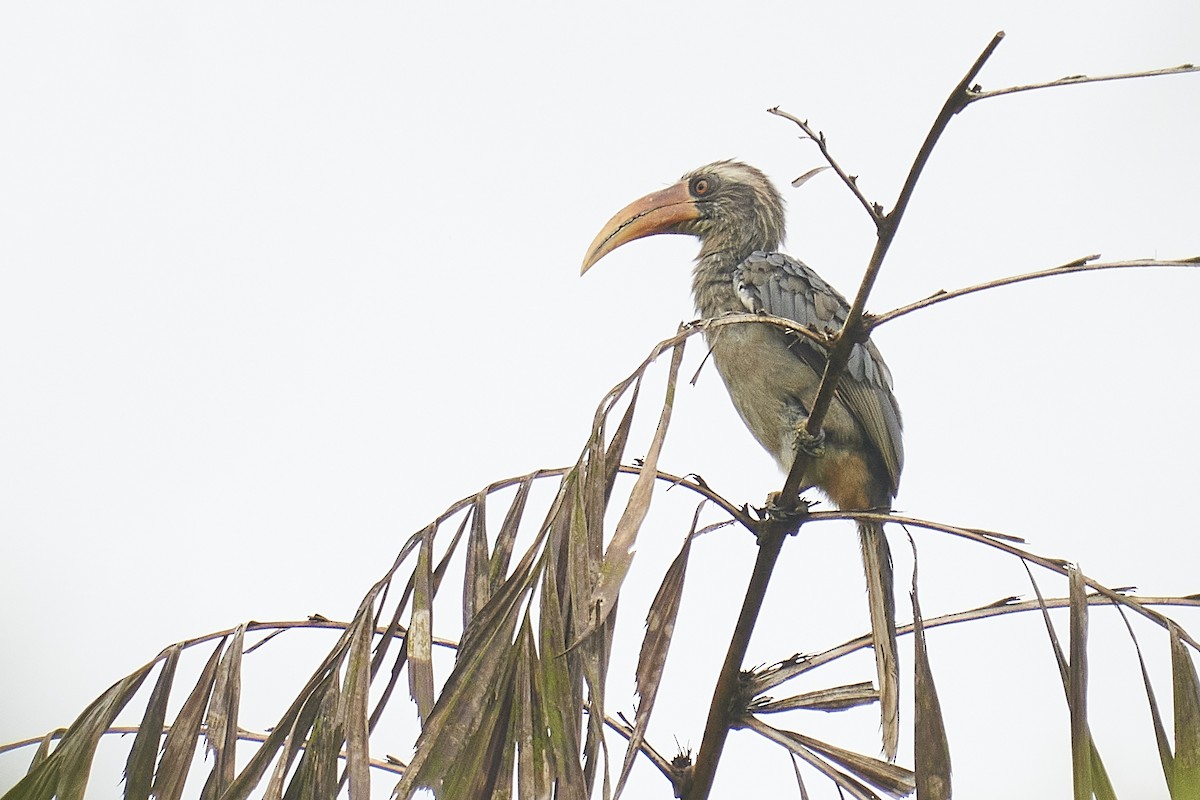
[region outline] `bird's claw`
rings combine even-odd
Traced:
[[[825,434],[822,428],[815,434],[809,433],[806,426],[806,419],[796,426],[796,432],[795,449],[799,452],[803,452],[810,457],[819,458],[824,454]]]

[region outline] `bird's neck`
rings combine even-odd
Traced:
[[[740,248],[734,249],[725,249],[706,253],[703,248],[693,270],[693,292],[696,308],[701,317],[706,318],[716,317],[731,312],[743,312],[745,308],[737,295],[733,280],[733,272],[756,248],[750,247],[743,253]]]

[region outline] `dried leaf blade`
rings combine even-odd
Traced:
[[[60,800],[82,800],[89,778],[92,761],[100,738],[136,692],[153,666],[153,661],[113,684],[84,710],[63,735],[54,751],[21,779],[6,796],[17,798],[48,798],[55,795]]]
[[[1067,684],[1070,719],[1074,792],[1076,800],[1090,800],[1092,793],[1092,745],[1087,720],[1087,609],[1086,588],[1081,570],[1073,566],[1069,570],[1069,583],[1070,611],[1069,624],[1070,636],[1069,641],[1070,655]]]
[[[658,461],[669,424],[673,408],[679,370],[684,351],[684,341],[673,346],[665,396],[657,427],[640,472],[605,553],[600,580],[593,593],[590,608],[595,617],[584,636],[599,628],[614,608],[621,586],[632,562],[637,535],[648,511],[651,502]]]
[[[914,760],[917,800],[948,800],[951,796],[951,761],[944,720],[928,655],[923,618],[920,608],[918,586],[918,561],[915,543],[910,535],[913,554],[912,585],[910,595],[913,614],[915,684],[914,691]]]
[[[831,749],[866,760],[870,757],[852,754],[797,733],[772,727],[753,717],[745,719],[746,727],[781,745],[816,769],[836,784],[841,791],[859,800],[880,800],[879,795],[858,779],[841,771],[828,761],[824,750]],[[912,792],[912,773],[894,764],[876,759],[870,759],[880,765],[880,769],[892,772],[894,776],[889,782],[899,778],[901,785],[908,785],[907,789],[891,791],[882,786],[878,787],[890,797],[899,798]],[[908,777],[906,781],[900,773],[907,773]]]
[[[466,569],[463,586],[463,629],[468,627],[472,618],[488,601],[491,591],[489,547],[486,532],[486,507],[487,491],[482,489],[478,494],[471,508],[471,522],[466,555]]]
[[[246,627],[244,623],[236,629],[221,659],[206,719],[205,736],[209,751],[213,757],[213,767],[201,796],[201,800],[213,800],[221,795],[234,780],[236,764],[237,722],[241,688],[241,665]]]
[[[360,609],[349,651],[340,714],[345,734],[346,752],[346,771],[349,782],[349,800],[370,800],[369,740],[368,713],[370,679],[371,645],[374,634],[370,603],[364,609]]]
[[[527,551],[513,573],[473,619],[460,644],[457,662],[422,729],[413,758],[393,794],[406,799],[422,787],[438,788],[462,759],[467,756],[477,731],[476,721],[488,713],[487,706],[500,669],[511,665],[509,654],[521,609],[535,581],[541,542],[540,537]]]
[[[410,695],[416,704],[419,717],[423,725],[427,721],[434,705],[434,680],[432,660],[432,532],[427,529],[421,543],[413,580],[412,609],[409,628],[405,637]]]
[[[878,702],[879,694],[873,683],[867,681],[810,691],[777,700],[765,698],[754,703],[751,710],[755,713],[770,713],[801,709],[833,712]]]
[[[1172,782],[1170,787],[1172,798],[1200,797],[1200,685],[1194,663],[1181,637],[1177,626],[1172,625],[1170,638],[1175,726],[1175,749]]]
[[[635,716],[635,724],[629,738],[624,759],[613,797],[616,800],[621,796],[649,724],[671,644],[680,606],[692,542],[703,503],[693,518],[692,527],[680,551],[665,572],[659,588],[649,608],[646,621],[646,630],[639,656],[635,677],[639,699]]]
[[[226,641],[223,637],[211,654],[196,683],[176,716],[164,743],[152,790],[157,800],[179,800],[192,763],[192,757],[197,745],[200,728],[216,678],[217,670]]]
[[[174,644],[166,650],[158,678],[145,710],[125,765],[125,800],[146,800],[150,794],[154,776],[156,759],[162,739],[168,701],[180,654],[182,650],[182,644]]]

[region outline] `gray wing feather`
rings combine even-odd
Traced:
[[[734,271],[733,278],[736,292],[747,310],[787,318],[818,332],[837,332],[848,317],[849,303],[808,266],[783,254],[755,251]],[[870,341],[852,348],[846,374],[836,394],[861,424],[869,439],[881,454],[892,478],[894,492],[903,463],[902,426],[898,405],[892,393],[892,376],[876,346]],[[819,371],[824,367],[828,351],[809,340],[794,337],[792,349]]]

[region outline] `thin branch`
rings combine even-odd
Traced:
[[[1180,259],[1142,259],[1118,262],[1105,262],[1091,263],[1101,256],[1095,253],[1058,266],[1034,272],[1001,278],[951,291],[942,291],[923,299],[871,318],[866,324],[872,330],[884,323],[918,310],[949,300],[985,290],[1037,279],[1081,272],[1115,269],[1161,267],[1200,267],[1200,256]]]
[[[638,750],[649,759],[659,770],[667,780],[673,784],[677,777],[670,761],[643,740],[639,744]],[[607,726],[629,741],[633,734],[633,726],[622,720],[618,720],[606,715],[604,721]]]
[[[1047,82],[1015,86],[995,90],[985,91],[974,88],[970,91],[968,103],[999,96],[1041,89],[1091,83],[1200,72],[1200,67],[1187,63],[1175,67],[1144,71],[1091,77],[1086,75],[1074,75]]]
[[[857,184],[857,176],[850,176],[831,155],[823,132],[814,131],[807,122],[777,107],[767,109],[768,113],[787,119],[795,124],[811,139],[816,143],[820,151],[827,162],[859,201],[871,218],[878,231],[884,213],[879,203],[873,203],[862,193]]]

